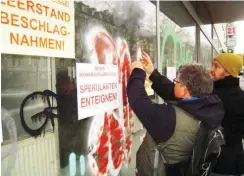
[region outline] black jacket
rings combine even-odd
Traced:
[[[161,104],[157,104],[152,102],[147,95],[144,87],[144,83],[146,74],[143,70],[137,68],[133,70],[133,71],[128,82],[127,89],[127,93],[130,106],[156,143],[164,142],[168,140],[172,135],[175,129],[176,117],[175,111],[172,105],[168,103]],[[210,128],[214,128],[220,125],[224,115],[222,102],[220,100],[217,96],[211,96],[199,97],[199,99],[190,101],[177,100],[176,105],[191,114],[196,118],[201,121],[207,124]],[[166,90],[168,86],[166,84],[164,90]]]
[[[239,136],[244,135],[244,91],[240,88],[239,83],[239,78],[234,78],[230,76],[224,79],[217,81],[214,82],[214,93],[217,94],[222,101],[224,105],[225,111],[225,116],[222,125],[225,129],[225,131],[232,132],[235,137]],[[239,141],[234,141],[231,139],[226,139],[228,143],[229,142],[234,143]],[[231,140],[233,141],[228,141]]]
[[[214,83],[214,89],[213,93],[217,95],[222,100],[224,107],[225,111],[225,115],[222,124],[225,130],[225,139],[227,144],[223,149],[222,153],[219,159],[219,162],[215,170],[216,172],[226,174],[235,174],[244,173],[244,161],[241,156],[242,150],[242,137],[244,133],[244,93],[241,89],[239,85],[239,78],[234,78],[230,76],[222,80],[216,81]],[[163,76],[155,69],[149,78],[153,82],[152,87],[157,94],[164,99],[169,100],[176,100],[176,97],[174,95],[174,85],[167,77]],[[243,171],[239,168],[242,167]]]
[[[224,127],[224,131],[226,143],[226,146],[224,146],[223,151],[215,168],[215,173],[226,174],[244,174],[244,159],[242,142],[242,138],[244,134],[244,91],[240,89],[239,82],[239,78],[235,78],[230,76],[224,79],[220,80],[214,82],[214,93],[217,94],[222,101],[224,105],[225,115],[222,125]]]

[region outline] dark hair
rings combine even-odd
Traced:
[[[189,63],[191,64],[187,64],[180,66],[177,72],[177,77],[182,84],[184,84],[187,88],[191,96],[194,96],[199,97],[209,95],[212,93],[213,89],[213,82],[206,68],[200,64],[194,63]]]

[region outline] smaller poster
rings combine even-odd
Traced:
[[[78,63],[76,65],[77,93],[78,109],[78,120],[97,115],[100,113],[115,109],[119,107],[119,90],[118,73],[118,69],[117,65],[96,64]]]
[[[167,67],[167,78],[171,80],[172,82],[174,78],[175,80],[176,76],[176,67]]]

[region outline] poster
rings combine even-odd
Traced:
[[[152,82],[148,80],[145,80],[145,84],[144,84],[147,95],[150,96],[154,95],[154,90],[150,87],[152,86]]]
[[[50,0],[46,1],[32,0],[1,0],[1,43],[3,43],[2,48],[3,53],[12,54],[28,55],[43,56],[58,57],[67,58],[75,58],[75,54],[74,19],[74,2],[66,0]]]
[[[171,80],[172,82],[174,78],[175,80],[176,76],[176,67],[167,67],[167,78]]]
[[[93,116],[106,111],[115,109],[119,107],[119,93],[118,66],[109,64],[97,64],[77,63],[76,66],[77,89],[78,113],[78,120]]]

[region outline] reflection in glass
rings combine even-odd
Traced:
[[[178,68],[181,65],[192,62],[195,60],[195,26],[191,26],[181,27],[176,24],[170,19],[165,15],[162,13],[160,13],[160,18],[161,22],[160,24],[161,46],[161,60],[160,69],[165,75],[167,71],[167,67],[174,67]]]
[[[50,78],[51,80],[50,74],[49,59],[42,57],[26,56],[14,55],[2,54],[1,71],[1,93],[2,107],[4,107],[13,118],[15,121],[17,128],[17,133],[18,137],[22,136],[26,134],[20,122],[19,112],[20,110],[20,106],[25,97],[29,94],[33,92],[38,90],[42,91],[46,89],[50,89]],[[35,112],[40,110],[43,106],[43,102],[39,101],[34,102],[30,103],[25,112],[30,115],[30,114],[34,115]],[[8,140],[7,131],[6,127],[3,126],[3,136],[4,140]]]
[[[208,40],[207,39],[201,31],[200,34],[200,57],[199,62],[205,66],[206,68],[210,68],[212,63],[212,47]]]

